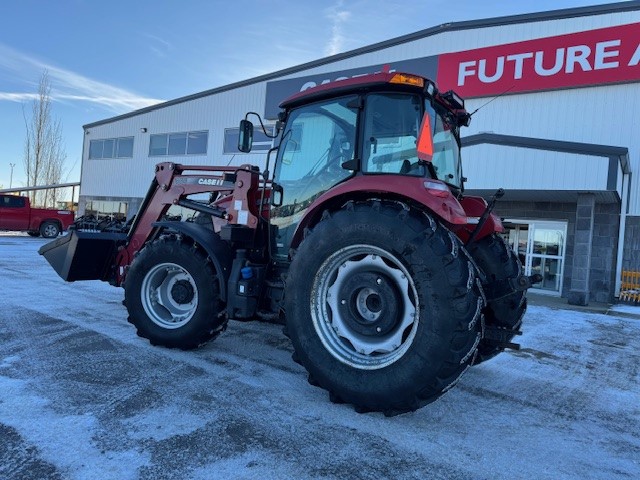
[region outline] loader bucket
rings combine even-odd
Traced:
[[[123,245],[127,237],[126,233],[89,232],[72,230],[68,234],[42,246],[39,251],[63,280],[71,282],[81,280],[101,280],[108,281],[114,274],[114,263],[118,246]]]

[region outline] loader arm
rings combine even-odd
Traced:
[[[260,207],[269,198],[268,191],[271,185],[262,183],[258,168],[247,165],[228,167],[197,165],[184,165],[166,162],[157,165],[154,178],[130,228],[127,233],[115,231],[107,232],[85,231],[81,224],[69,234],[42,246],[39,251],[65,281],[92,280],[106,281],[116,286],[122,286],[128,269],[136,253],[168,226],[170,222],[159,223],[172,205],[178,205],[218,217],[223,225],[232,225],[244,230],[254,231],[258,228]],[[189,200],[188,195],[214,192],[222,194],[222,201],[209,205]],[[176,230],[187,230],[181,229],[176,223]]]
[[[256,206],[251,202],[252,192],[258,191],[260,171],[249,165],[243,165],[239,167],[224,167],[200,165],[185,165],[165,162],[157,165],[154,179],[128,233],[126,245],[120,249],[115,260],[116,271],[116,284],[121,285],[124,280],[126,268],[131,262],[135,253],[141,249],[147,241],[155,237],[159,229],[155,224],[160,221],[172,205],[178,205],[212,215],[223,219],[229,224],[246,226],[253,229],[257,228]],[[230,201],[225,203],[226,209],[201,204],[188,199],[188,195],[216,192],[233,196]]]

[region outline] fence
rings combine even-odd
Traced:
[[[619,299],[622,301],[635,302],[640,302],[640,271],[628,271],[622,270],[622,279],[620,295]]]

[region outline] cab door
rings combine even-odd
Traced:
[[[299,222],[310,205],[323,193],[353,175],[354,162],[356,151],[356,128],[359,101],[357,96],[348,96],[315,103],[293,110],[290,114],[283,132],[276,163],[274,181],[281,190],[281,196],[271,210],[271,220],[276,229],[275,236],[275,247],[272,252],[272,256],[279,261],[287,262],[290,244]]]

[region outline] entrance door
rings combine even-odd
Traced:
[[[533,285],[532,289],[541,293],[549,293],[560,295],[562,288],[566,239],[567,222],[561,222],[538,220],[508,220],[504,222],[505,230],[505,238],[513,250],[516,251],[524,269],[526,275],[538,274],[542,275],[542,281]]]

